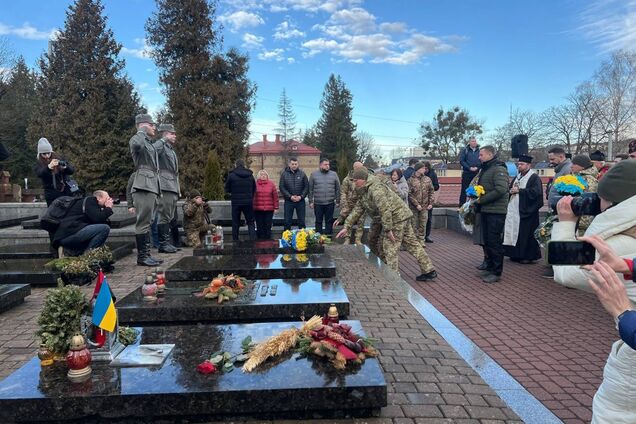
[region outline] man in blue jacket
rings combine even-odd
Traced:
[[[459,155],[459,161],[462,167],[462,184],[460,193],[459,204],[460,206],[464,204],[466,200],[466,195],[465,191],[469,187],[470,183],[477,174],[481,167],[481,163],[479,159],[479,153],[480,149],[475,137],[471,137],[468,144],[462,149]]]
[[[232,237],[234,241],[239,240],[239,232],[241,213],[243,214],[247,223],[249,237],[251,241],[256,239],[255,218],[253,208],[253,197],[256,190],[256,183],[251,170],[245,168],[245,163],[241,158],[235,161],[235,169],[230,172],[225,183],[225,192],[231,194],[232,218]]]

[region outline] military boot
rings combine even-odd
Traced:
[[[159,242],[159,246],[158,251],[161,253],[177,253],[177,248],[171,244],[171,234],[169,224],[158,224]]]
[[[135,235],[137,252],[137,264],[144,266],[156,266],[160,264],[150,256],[150,252],[149,233]]]

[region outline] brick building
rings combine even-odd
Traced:
[[[248,158],[250,162],[249,167],[253,171],[255,176],[261,169],[265,169],[277,186],[281,173],[287,165],[285,162],[285,157],[297,157],[298,159],[300,168],[308,175],[319,167],[319,163],[321,151],[318,149],[304,144],[296,140],[290,140],[284,144],[281,139],[281,136],[277,134],[274,141],[268,140],[265,133],[261,141],[248,145]]]

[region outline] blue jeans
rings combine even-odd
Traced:
[[[332,232],[332,228],[335,205],[336,204],[332,203],[327,205],[320,205],[316,204],[314,205],[315,217],[315,228],[318,233],[330,235]],[[322,227],[323,221],[323,217],[325,222],[325,232],[323,233],[323,229]]]
[[[284,229],[287,230],[291,229],[293,217],[294,210],[296,211],[298,222],[298,228],[305,228],[305,220],[306,206],[304,198],[298,202],[294,202],[286,199],[284,203]]]
[[[87,250],[103,246],[107,239],[111,228],[106,224],[89,224],[76,233],[61,240],[60,243],[63,247],[68,248],[76,252],[82,253]]]

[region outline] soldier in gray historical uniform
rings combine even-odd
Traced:
[[[159,240],[159,252],[166,253],[175,253],[178,249],[170,243],[172,236],[170,227],[170,223],[173,219],[175,214],[177,201],[180,194],[180,188],[178,176],[178,158],[173,146],[176,144],[176,130],[172,124],[162,123],[158,128],[162,138],[153,144],[157,152],[159,161],[159,170],[161,193],[158,203],[159,222],[158,226]]]
[[[132,186],[132,198],[137,217],[135,232],[138,255],[136,264],[147,266],[156,266],[163,262],[150,256],[150,225],[155,212],[158,197],[161,193],[159,174],[158,155],[151,138],[155,135],[155,127],[152,117],[147,114],[140,114],[135,117],[135,121],[138,131],[130,140],[129,144],[135,167],[135,171]]]

